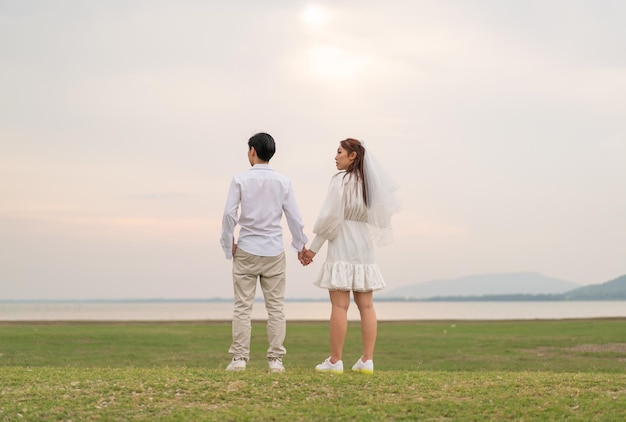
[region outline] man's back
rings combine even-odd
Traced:
[[[258,164],[249,170],[234,177],[234,183],[238,184],[240,195],[240,214],[238,222],[241,227],[238,246],[247,252],[259,255],[274,256],[283,251],[282,222],[283,207],[287,205],[291,184],[288,178],[271,169],[268,165]]]

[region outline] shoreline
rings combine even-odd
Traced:
[[[76,325],[80,326],[93,325],[118,325],[122,326],[127,325],[231,325],[231,320],[220,319],[210,320],[205,320],[0,320],[0,327],[7,326],[54,325],[65,326]],[[379,320],[377,324],[448,324],[452,323],[456,324],[469,323],[511,323],[522,322],[526,323],[533,322],[558,322],[595,321],[626,321],[626,317],[619,316],[617,317],[582,317],[551,319],[553,318],[519,319],[445,319],[385,320]],[[287,324],[328,324],[328,321],[322,320],[301,320],[287,320]],[[251,323],[256,324],[266,323],[267,319],[253,319]],[[349,321],[349,324],[358,324],[358,321]]]
[[[615,302],[583,302],[577,303],[555,302],[520,302],[513,304],[509,302],[401,302],[376,302],[377,321],[424,321],[435,320],[439,321],[478,320],[546,320],[604,318],[626,318],[626,300]],[[0,321],[9,322],[122,322],[214,322],[232,321],[233,303],[151,303],[68,303],[8,304],[0,305]],[[331,309],[329,302],[285,302],[285,313],[287,322],[304,321],[328,321]],[[267,320],[267,312],[262,303],[256,303],[252,310],[251,319],[257,321]],[[351,304],[348,310],[348,321],[360,321],[360,316],[356,305]]]

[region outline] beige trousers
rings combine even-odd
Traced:
[[[274,257],[264,257],[250,254],[238,248],[233,258],[233,282],[235,299],[232,326],[232,343],[228,352],[235,358],[244,358],[247,362],[250,352],[251,324],[251,314],[256,292],[257,280],[259,281],[263,294],[268,317],[267,324],[267,334],[269,345],[267,352],[267,358],[281,358],[287,353],[283,345],[286,333],[286,320],[284,312],[284,299],[286,276],[286,262],[284,252]]]

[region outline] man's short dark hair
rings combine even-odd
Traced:
[[[276,149],[274,140],[270,134],[264,133],[257,133],[248,140],[248,144],[249,148],[254,147],[257,155],[260,160],[267,162],[272,158],[274,154]]]

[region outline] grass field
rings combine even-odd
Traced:
[[[147,323],[135,324],[61,323],[57,324],[5,323],[0,325],[0,420],[210,420],[223,421],[452,420],[541,420],[626,421],[626,319],[599,320],[486,322],[380,322],[374,376],[349,373],[341,375],[316,374],[312,369],[328,355],[327,323],[293,322],[288,324],[286,374],[268,374],[265,353],[267,346],[264,323],[254,323],[251,360],[245,373],[227,373],[224,369],[229,360],[230,325],[225,323]],[[359,356],[360,336],[358,324],[351,323],[344,353],[345,366],[350,367]]]

